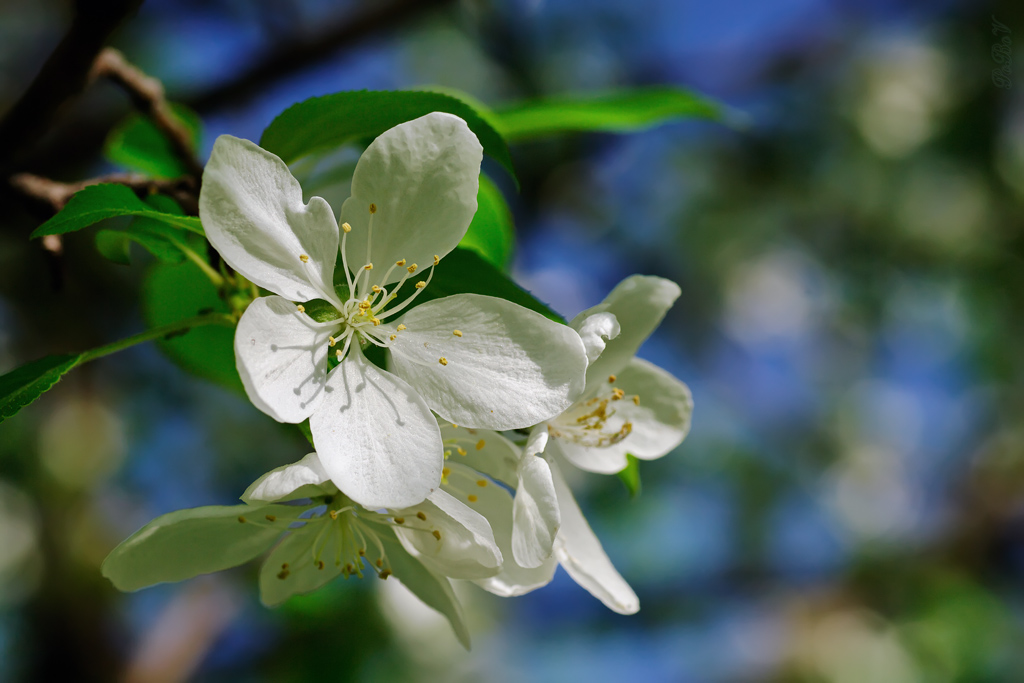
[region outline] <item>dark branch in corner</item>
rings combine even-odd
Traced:
[[[105,183],[111,183],[125,185],[144,198],[147,194],[158,193],[167,195],[176,201],[186,213],[194,216],[197,212],[197,199],[196,184],[193,178],[189,176],[168,180],[151,178],[142,174],[126,173],[111,174],[71,183],[66,183],[27,173],[20,173],[10,177],[10,184],[22,194],[49,206],[55,214],[61,210],[75,193],[88,186]]]
[[[119,51],[112,48],[106,48],[97,56],[90,73],[92,79],[107,78],[120,86],[130,97],[135,107],[142,113],[149,117],[170,143],[176,155],[182,161],[189,173],[197,179],[202,176],[203,166],[197,159],[189,131],[185,127],[173,114],[166,99],[164,87],[160,81],[147,75],[127,61]]]
[[[142,0],[77,0],[72,24],[62,40],[23,95],[6,114],[0,124],[0,149],[3,155],[0,168],[5,174],[10,172],[19,157],[36,143],[48,130],[61,107],[81,92],[87,81],[90,67],[106,41],[123,20],[141,5]]]

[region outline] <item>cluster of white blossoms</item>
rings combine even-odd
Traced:
[[[567,327],[507,300],[469,293],[426,299],[435,266],[461,241],[475,212],[482,147],[464,120],[437,112],[391,128],[371,143],[359,160],[338,224],[329,205],[317,196],[304,204],[299,184],[279,158],[248,141],[221,135],[204,173],[199,210],[207,236],[227,264],[255,284],[275,294],[253,300],[240,319],[235,338],[237,368],[253,405],[282,423],[308,422],[316,452],[262,476],[242,496],[243,504],[181,510],[154,520],[112,551],[102,570],[120,589],[130,590],[235,566],[269,551],[259,578],[262,600],[270,606],[341,576],[394,576],[427,604],[446,615],[464,644],[469,638],[449,580],[465,578],[500,596],[520,595],[549,583],[559,563],[576,581],[616,612],[633,613],[640,607],[636,596],[612,565],[576,503],[561,471],[569,465],[606,475],[624,469],[628,453],[643,460],[660,457],[679,445],[688,431],[693,401],[684,383],[634,355],[680,293],[675,284],[660,278],[635,276],[621,282],[603,303],[578,315]],[[366,357],[372,346],[386,350],[386,370]]]

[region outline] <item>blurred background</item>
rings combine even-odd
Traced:
[[[993,82],[993,45],[1009,34],[1016,56],[1024,45],[1024,5],[945,0],[718,0],[485,0],[370,3],[311,0],[147,0],[110,41],[203,118],[203,156],[221,132],[254,139],[283,108],[306,97],[357,88],[455,87],[493,105],[526,97],[648,84],[676,84],[716,96],[747,116],[746,128],[687,121],[632,135],[568,135],[511,148],[522,188],[518,195],[501,171],[486,166],[512,205],[518,233],[514,277],[566,317],[600,301],[620,279],[636,271],[674,279],[684,294],[640,354],[690,384],[696,404],[692,433],[675,453],[641,466],[642,494],[633,500],[616,477],[582,476],[572,484],[608,553],[642,600],[639,615],[616,616],[560,572],[551,586],[507,601],[464,585],[475,647],[464,653],[442,620],[389,581],[339,581],[273,611],[259,605],[254,565],[179,584],[120,595],[99,575],[99,563],[113,546],[149,519],[180,507],[231,503],[256,475],[307,452],[302,436],[264,416],[237,394],[185,373],[150,344],[77,369],[39,401],[0,426],[0,681],[75,679],[83,681],[623,681],[892,683],[1020,681],[1024,657],[1024,61],[1007,82]],[[0,373],[45,354],[88,348],[143,329],[138,297],[152,260],[116,267],[98,256],[89,230],[67,237],[59,259],[26,237],[47,216],[5,194],[0,219]],[[113,169],[99,154],[106,131],[131,109],[122,92],[102,83],[90,89],[16,168],[71,181]],[[72,15],[72,2],[5,0],[0,6],[0,112],[13,105],[63,35]],[[322,189],[337,208],[347,189]],[[993,16],[1010,30],[994,37]]]

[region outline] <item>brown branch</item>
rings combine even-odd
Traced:
[[[182,162],[190,175],[201,179],[203,167],[197,159],[189,131],[172,112],[166,99],[164,87],[158,79],[149,76],[127,61],[122,53],[112,48],[106,48],[97,56],[90,73],[91,79],[107,78],[122,88],[130,97],[135,107],[141,112],[149,117],[170,143],[176,155]]]
[[[61,210],[75,193],[88,186],[105,183],[113,183],[125,185],[141,196],[156,193],[164,194],[178,202],[186,213],[193,215],[197,214],[195,180],[189,176],[168,180],[151,178],[144,175],[132,173],[122,173],[106,175],[70,183],[65,183],[28,173],[19,173],[10,178],[11,186],[26,196],[39,202],[47,204],[55,213]]]
[[[60,108],[84,89],[90,66],[108,38],[127,16],[137,9],[143,0],[76,0],[72,24],[62,40],[23,95],[6,114],[0,124],[0,169],[6,174],[17,163],[17,159],[47,132]]]

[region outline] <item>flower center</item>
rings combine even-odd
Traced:
[[[586,447],[606,447],[620,442],[632,432],[632,423],[617,416],[616,403],[628,398],[623,390],[614,386],[615,376],[611,375],[609,379],[609,387],[588,400],[578,402],[548,424],[548,431],[554,437],[567,439]],[[639,405],[639,395],[633,395],[628,397],[635,405]]]

